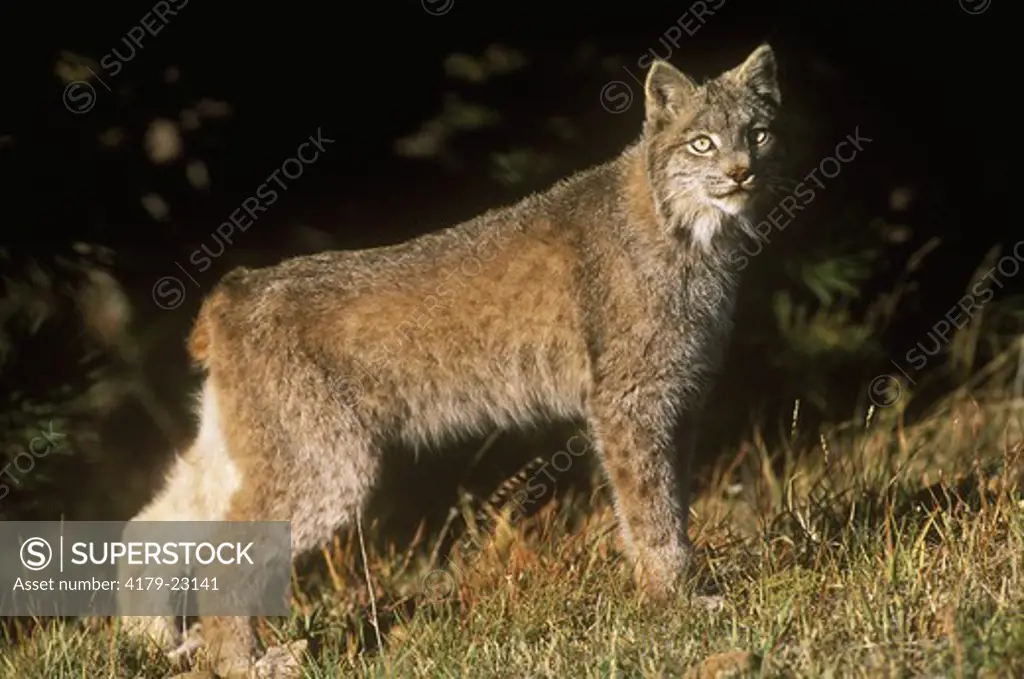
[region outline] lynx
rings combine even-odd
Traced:
[[[691,555],[688,533],[689,463],[702,410],[729,336],[738,282],[724,256],[741,238],[754,236],[750,227],[777,163],[778,142],[772,129],[781,104],[773,50],[763,43],[736,67],[701,85],[663,60],[653,63],[645,80],[643,133],[614,160],[562,181],[547,191],[449,228],[395,246],[297,257],[268,268],[232,270],[205,299],[189,339],[190,354],[206,373],[200,396],[198,436],[169,474],[165,487],[135,520],[290,520],[293,554],[306,553],[356,518],[379,476],[382,447],[437,445],[452,436],[558,418],[585,421],[610,484],[624,543],[641,590],[661,599],[677,592]],[[258,651],[251,617],[205,617],[201,625],[213,671],[223,676],[250,676]],[[181,641],[174,618],[125,618],[126,628],[171,646]]]

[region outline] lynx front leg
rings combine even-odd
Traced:
[[[665,598],[674,592],[689,566],[691,551],[688,535],[688,503],[690,434],[680,451],[677,416],[667,407],[666,393],[651,386],[645,388],[634,384],[624,389],[609,389],[597,395],[590,408],[591,427],[597,438],[601,461],[612,485],[616,509],[625,543],[634,563],[636,582],[654,598]]]

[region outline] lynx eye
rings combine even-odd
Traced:
[[[696,154],[706,154],[711,152],[716,147],[713,141],[708,135],[700,135],[688,143],[690,147]]]
[[[769,139],[770,135],[767,129],[763,128],[756,128],[750,131],[750,139],[753,144],[759,146],[765,144]]]

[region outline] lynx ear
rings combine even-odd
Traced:
[[[753,51],[741,65],[729,71],[729,75],[737,84],[751,88],[759,96],[765,98],[772,102],[777,106],[781,105],[781,93],[778,86],[776,63],[773,51],[769,44],[762,44]]]
[[[653,62],[647,76],[645,86],[645,105],[647,122],[652,123],[666,120],[679,113],[685,103],[697,89],[697,85],[690,78],[667,62],[660,60]]]

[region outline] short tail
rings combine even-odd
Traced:
[[[212,308],[216,303],[215,298],[219,295],[215,292],[204,301],[191,331],[188,341],[188,350],[192,360],[196,363],[205,366],[211,351],[212,345],[211,330],[210,326],[211,322],[210,317],[212,313]]]
[[[192,329],[188,341],[188,350],[193,362],[207,368],[214,346],[214,323],[220,312],[230,301],[232,291],[250,270],[244,267],[238,267],[224,276],[211,293],[203,302]]]

